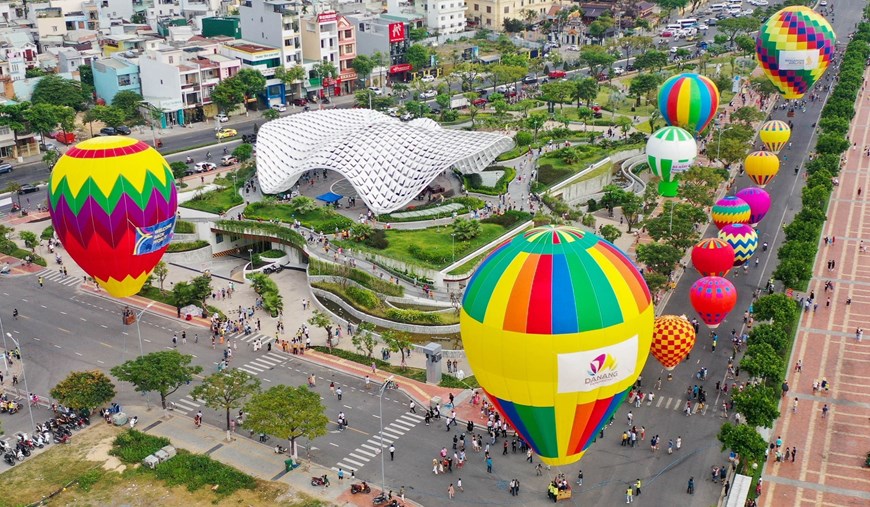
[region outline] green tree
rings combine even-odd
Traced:
[[[276,119],[280,117],[280,112],[272,108],[269,108],[264,110],[262,114],[263,118],[267,121],[271,121]]]
[[[39,245],[39,239],[36,234],[30,231],[22,231],[18,233],[20,238],[24,243],[26,248],[33,250]]]
[[[733,393],[733,409],[739,413],[744,415],[746,423],[752,427],[760,426],[768,428],[772,427],[773,423],[780,415],[778,407],[779,400],[775,390],[762,384],[750,384],[741,392]]]
[[[788,258],[780,261],[773,273],[773,278],[782,281],[786,287],[792,288],[801,286],[804,281],[809,280],[812,276],[812,266],[811,259],[806,259]]]
[[[297,85],[297,89],[302,87],[299,84],[306,79],[306,70],[300,65],[296,65],[288,69],[287,67],[280,66],[275,69],[274,77],[282,82],[285,86],[285,95],[290,95],[288,89],[288,85]]]
[[[643,197],[637,195],[632,192],[626,192],[624,196],[620,199],[620,206],[622,210],[623,216],[628,227],[628,232],[631,233],[634,227],[639,223],[643,210]]]
[[[779,293],[763,296],[756,301],[753,306],[755,318],[761,321],[773,321],[774,324],[788,330],[796,318],[799,310],[796,301],[784,294]]]
[[[663,240],[680,251],[684,251],[694,244],[698,236],[696,225],[706,221],[707,217],[704,211],[692,205],[680,203],[675,204],[671,201],[666,202],[660,215],[646,220],[645,225],[648,233],[657,241]]]
[[[468,241],[476,237],[480,234],[481,227],[479,220],[469,219],[459,217],[454,220],[452,225],[453,229],[453,234],[456,241]]]
[[[251,102],[251,100],[264,93],[266,85],[266,78],[258,70],[243,68],[236,73],[231,79],[237,80],[240,88],[245,98],[246,103]]]
[[[846,151],[850,145],[849,141],[840,134],[836,133],[824,133],[818,137],[816,144],[816,149],[819,153],[826,154],[836,154],[838,155]]]
[[[616,42],[616,46],[623,51],[625,60],[630,59],[634,51],[644,51],[654,47],[653,37],[636,35],[632,35],[623,37]]]
[[[751,123],[763,120],[766,116],[766,114],[754,107],[745,106],[737,109],[731,113],[730,117],[732,121],[737,121],[751,126]]]
[[[672,11],[677,9],[681,10],[684,9],[689,2],[689,0],[655,0],[654,3],[659,6],[661,10],[662,18],[667,19]]]
[[[113,127],[123,124],[127,115],[123,110],[117,107],[96,105],[84,114],[83,122],[89,124],[92,136],[93,134],[93,121],[101,121],[105,126]]]
[[[762,379],[766,381],[778,381],[784,373],[785,366],[783,359],[779,356],[771,345],[766,343],[751,343],[747,348],[746,352],[740,362],[740,367],[751,375]]]
[[[137,92],[130,90],[121,90],[112,98],[112,106],[123,111],[126,120],[135,120],[140,118],[139,107],[144,98]]]
[[[750,334],[749,342],[755,344],[759,344],[763,343],[771,346],[776,353],[781,355],[786,351],[790,342],[789,337],[783,328],[769,323],[762,323],[754,326]]]
[[[606,33],[614,24],[612,18],[601,17],[589,24],[587,28],[587,34],[600,42],[604,37]]]
[[[428,32],[426,28],[412,28],[409,33],[409,37],[412,42],[418,42],[428,37]]]
[[[651,50],[636,56],[634,63],[635,68],[640,71],[647,70],[652,70],[661,71],[661,69],[668,65],[669,61],[667,53],[655,50]]]
[[[755,38],[750,36],[740,34],[735,39],[735,43],[738,48],[747,56],[754,53],[756,47],[756,43]]]
[[[669,281],[667,276],[656,272],[650,271],[644,271],[643,276],[646,283],[651,293],[655,294],[666,287]]]
[[[355,333],[352,337],[352,343],[356,349],[360,354],[364,354],[367,358],[371,358],[378,342],[378,339],[373,332],[375,327],[372,323],[363,321],[364,322],[360,322]]]
[[[169,273],[168,266],[165,261],[161,260],[155,266],[152,272],[152,276],[156,277],[158,280],[159,286],[161,293],[164,293],[164,283]]]
[[[75,410],[84,410],[90,412],[97,407],[109,403],[116,395],[115,387],[110,378],[97,369],[88,371],[73,371],[51,389],[49,393],[59,404]]]
[[[649,243],[637,245],[637,260],[645,264],[650,270],[667,276],[671,274],[682,257],[682,251],[666,243]]]
[[[737,17],[735,18],[727,18],[720,20],[716,26],[717,30],[726,37],[729,46],[733,47],[735,40],[738,35],[749,33],[759,29],[761,22],[757,18],[751,17]]]
[[[238,80],[234,76],[223,80],[213,87],[211,95],[211,99],[218,107],[221,111],[230,112],[245,101],[245,92],[243,88],[242,83]]]
[[[253,146],[248,143],[242,143],[233,150],[232,155],[238,159],[241,164],[247,161],[252,157],[253,153]]]
[[[94,86],[94,79],[92,67],[89,65],[79,65],[78,69],[80,81],[83,85],[87,85],[93,88]]]
[[[67,106],[77,111],[84,111],[86,108],[86,102],[90,99],[83,91],[80,82],[73,80],[64,78],[56,74],[52,74],[41,78],[34,87],[32,92],[31,101],[34,105],[41,104],[60,106]]]
[[[440,121],[444,121],[444,116],[446,111],[450,109],[451,96],[446,93],[439,93],[435,98],[435,100],[438,105],[440,109],[439,113],[440,115]]]
[[[244,408],[246,415],[244,422],[245,426],[255,432],[289,439],[292,454],[296,457],[296,438],[305,437],[311,440],[326,434],[328,419],[325,414],[326,409],[319,394],[310,390],[305,386],[292,387],[285,385],[278,385],[252,396]]]
[[[201,373],[203,368],[197,365],[191,365],[193,357],[189,355],[183,355],[175,350],[168,350],[150,353],[126,362],[111,369],[111,373],[119,380],[133,384],[137,392],[147,393],[153,391],[159,393],[162,408],[166,410],[166,398],[184,385],[192,381],[195,375]]]
[[[177,180],[182,179],[186,174],[188,167],[186,163],[181,161],[170,162],[170,168],[173,174],[173,177]]]
[[[641,98],[651,92],[656,90],[661,83],[661,77],[657,74],[647,73],[643,73],[632,79],[629,88],[629,94],[636,97],[635,107],[641,107]]]
[[[717,437],[722,444],[722,451],[730,450],[736,453],[740,459],[741,467],[753,463],[757,463],[763,461],[765,452],[767,448],[767,444],[763,437],[751,426],[739,424],[735,425],[727,422],[721,427]]]
[[[172,300],[176,307],[180,308],[189,305],[194,304],[206,310],[205,300],[211,295],[211,277],[203,275],[196,277],[189,281],[181,281],[175,284],[172,291]]]
[[[418,44],[412,44],[407,50],[406,55],[407,61],[411,64],[414,71],[418,71],[428,67],[430,63],[430,50],[428,47]]]
[[[20,103],[12,103],[4,105],[0,105],[0,125],[8,127],[13,133],[16,143],[17,143],[19,134],[25,134],[28,130],[28,122],[24,113],[31,107],[31,102],[22,102]]]
[[[563,107],[565,102],[571,101],[575,88],[573,82],[562,80],[544,83],[540,88],[542,93],[541,98],[545,100],[559,103],[560,111]]]
[[[590,69],[590,73],[593,78],[602,73],[604,69],[608,68],[616,61],[617,57],[610,53],[603,47],[595,45],[587,45],[582,48],[579,55],[579,61]]]
[[[329,316],[323,312],[317,309],[315,309],[312,315],[307,322],[314,327],[322,329],[327,333],[327,347],[331,350],[333,346],[332,339],[333,341],[333,332],[332,332],[334,324]]]
[[[356,71],[359,76],[363,77],[364,81],[368,83],[372,72],[376,65],[375,61],[367,55],[358,54],[351,63],[351,67]]]
[[[468,91],[473,90],[483,79],[483,68],[480,64],[468,62],[464,62],[456,66],[451,73],[459,78],[462,91]]]
[[[806,208],[813,208],[822,210],[826,207],[830,194],[828,190],[822,186],[810,187],[805,186],[802,190],[801,195],[802,204]]]
[[[405,367],[406,351],[411,345],[410,337],[404,332],[388,329],[381,334],[381,339],[390,351],[401,353],[401,364],[403,368]]]
[[[42,157],[42,161],[49,169],[53,169],[55,165],[60,158],[61,154],[55,150],[48,150],[43,153]]]
[[[612,243],[622,235],[622,231],[612,225],[608,224],[600,227],[600,233],[601,237],[608,241]]]
[[[721,135],[715,133],[708,142],[705,150],[708,157],[711,160],[722,162],[726,169],[730,168],[732,164],[743,160],[747,155],[749,148],[747,142],[733,136]]]
[[[55,129],[60,121],[63,109],[59,106],[47,103],[40,103],[33,105],[24,112],[24,117],[34,131],[38,131],[44,140],[45,134]]]
[[[524,120],[525,127],[533,131],[533,136],[534,142],[536,142],[538,133],[541,128],[546,124],[547,118],[545,114],[541,112],[537,112],[529,115],[530,116]]]
[[[226,429],[230,430],[231,411],[242,407],[246,400],[260,391],[261,382],[249,373],[243,370],[235,368],[218,372],[205,377],[201,383],[192,390],[191,395],[194,399],[202,401],[206,406],[215,410],[225,409]]]
[[[525,28],[525,24],[522,20],[518,19],[510,18],[505,18],[503,21],[503,27],[506,33],[517,33],[522,32]]]
[[[582,78],[570,81],[573,84],[572,97],[576,102],[578,109],[581,105],[581,102],[585,103],[588,108],[596,98],[599,91],[599,82],[594,78]]]

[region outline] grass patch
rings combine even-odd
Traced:
[[[137,295],[159,302],[169,305],[174,307],[173,295],[171,291],[162,292],[158,286],[145,284]]]
[[[242,489],[253,490],[258,486],[256,480],[249,475],[243,473],[237,469],[200,454],[193,454],[185,450],[179,450],[175,457],[159,465],[154,471],[156,476],[170,486],[184,485],[188,491],[193,492],[212,485],[220,485],[214,491],[215,496],[226,497]]]
[[[109,454],[117,457],[123,462],[129,464],[139,464],[145,457],[170,444],[169,439],[161,437],[152,436],[136,430],[130,430],[118,435],[113,442],[113,448]]]
[[[292,206],[285,204],[273,204],[261,202],[255,202],[246,207],[243,214],[247,218],[253,220],[262,220],[267,221],[271,219],[286,223],[293,223],[296,219],[304,226],[313,230],[328,233],[334,233],[336,229],[341,230],[349,228],[354,222],[350,219],[340,214],[328,206],[322,206],[303,213],[298,213]]]
[[[440,326],[458,324],[459,316],[454,312],[437,313],[433,312],[424,312],[417,310],[406,310],[386,307],[373,292],[353,286],[346,287],[336,283],[326,282],[312,282],[311,286],[327,291],[337,296],[356,309],[367,314],[390,321],[426,325]]]
[[[198,193],[191,199],[179,205],[183,207],[215,214],[223,214],[231,208],[241,204],[244,202],[242,198],[234,188],[222,188],[203,193]]]
[[[266,222],[259,222],[247,220],[220,220],[214,223],[216,229],[230,233],[246,234],[247,233],[268,236],[279,240],[285,244],[291,245],[300,249],[304,248],[306,242],[300,233],[294,231],[288,227],[278,224]]]
[[[334,276],[343,277],[352,280],[360,285],[378,293],[398,297],[404,296],[404,287],[400,285],[391,283],[375,277],[368,273],[359,269],[326,262],[311,258],[309,261],[308,273],[312,276]]]
[[[391,213],[379,215],[378,220],[382,222],[408,222],[438,219],[456,214],[463,214],[473,210],[477,210],[485,207],[485,202],[477,197],[455,197],[442,201],[434,201],[420,206],[410,205],[404,209]],[[419,217],[396,217],[394,213],[400,213],[410,211],[428,210],[433,210],[432,214]],[[435,209],[451,204],[452,203],[462,204],[463,208],[452,211],[435,212]]]
[[[0,237],[0,253],[6,254],[16,258],[24,260],[29,256],[32,262],[40,266],[47,267],[47,264],[44,258],[30,251],[18,247],[17,244],[10,240]]]
[[[591,164],[602,158],[604,154],[604,149],[593,146],[579,145],[567,149],[574,150],[580,150],[583,152],[582,157],[570,163],[566,162],[561,154],[565,148],[547,154],[538,158],[538,172],[537,181],[546,186],[551,186],[564,180],[586,168]]]
[[[512,149],[503,153],[496,158],[496,162],[500,162],[514,159],[524,155],[529,152],[530,146],[517,146]]]
[[[195,233],[195,226],[192,222],[181,220],[176,220],[174,232],[181,234],[191,234]]]
[[[267,258],[273,259],[280,258],[286,255],[285,251],[279,250],[270,249],[260,253],[258,255],[262,257]]]
[[[479,265],[482,261],[490,252],[486,252],[477,256],[476,256],[462,264],[456,268],[447,272],[450,275],[462,275],[466,274],[470,272]]]
[[[484,186],[481,174],[477,173],[466,175],[463,177],[465,188],[469,191],[489,195],[499,195],[505,193],[509,184],[516,178],[516,171],[514,168],[505,166],[494,166],[487,169],[483,172],[500,170],[504,172],[493,187]]]
[[[40,237],[43,240],[47,240],[53,237],[54,231],[54,230],[53,226],[49,225],[41,232]]]
[[[195,250],[209,246],[209,242],[204,240],[197,240],[193,241],[171,242],[166,251],[168,253],[174,253],[190,251]]]

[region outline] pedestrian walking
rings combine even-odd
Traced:
[[[492,473],[492,471],[493,461],[491,456],[487,456],[485,461],[486,463],[487,473]]]
[[[391,461],[394,461],[395,446],[391,443],[389,447],[389,450]]]
[[[41,289],[42,288],[44,287],[44,278],[41,276],[39,276],[38,278],[38,282]]]
[[[798,399],[799,398],[795,397],[793,403],[793,413],[795,413],[797,412],[798,404]]]
[[[829,410],[829,408],[827,404],[824,404],[823,408],[822,406],[822,417],[824,418],[826,417]]]
[[[455,489],[452,482],[450,484],[447,491],[448,491],[448,495],[449,499],[453,499],[455,495]]]
[[[341,468],[339,468],[338,473],[338,477],[339,481],[343,481],[344,475],[343,469]]]
[[[577,484],[578,486],[582,486],[583,480],[583,474],[582,469],[578,471]]]
[[[409,404],[409,411],[416,414],[416,404],[414,400],[411,400]]]
[[[633,502],[633,489],[631,485],[630,484],[626,491],[626,504],[629,504]]]
[[[694,494],[694,490],[695,484],[694,477],[690,477],[688,481],[687,494]]]
[[[629,427],[632,425],[633,418],[633,414],[632,411],[629,411],[627,415],[627,423]]]
[[[178,338],[177,333],[175,333],[172,338],[172,341],[173,347],[177,347]]]
[[[635,483],[635,494],[636,496],[640,496],[641,494],[641,487],[642,483],[640,479],[638,477]]]
[[[337,398],[340,402],[342,400],[342,396],[343,392],[341,388],[342,387],[337,387],[335,391]]]
[[[187,343],[186,332],[187,331],[182,331],[182,343],[183,345]]]
[[[462,484],[462,479],[458,477],[456,487],[460,492],[464,492],[464,490]]]

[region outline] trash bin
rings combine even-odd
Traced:
[[[294,461],[292,458],[284,461],[285,467],[285,471],[288,472],[292,471],[295,467]]]
[[[118,412],[112,416],[112,421],[114,425],[118,426],[122,426],[128,422],[128,416],[123,412]]]

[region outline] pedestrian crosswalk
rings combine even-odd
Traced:
[[[236,367],[251,374],[256,376],[265,371],[269,370],[282,363],[288,361],[287,357],[276,352],[271,352],[256,358],[243,365]]]
[[[180,413],[185,414],[195,411],[200,410],[202,404],[189,395],[185,395],[185,396],[177,400],[170,402],[173,410]]]
[[[403,435],[412,429],[425,418],[413,413],[405,413],[388,425],[383,427],[383,442],[379,432],[362,444],[331,468],[336,471],[340,468],[345,471],[356,472],[394,443]]]
[[[80,285],[82,281],[81,277],[65,275],[59,271],[51,268],[47,268],[35,274],[37,278],[41,277],[45,280],[54,282],[66,286],[71,287]]]
[[[254,333],[246,334],[242,332],[237,333],[230,333],[224,336],[229,343],[236,341],[243,343],[253,344],[258,339],[259,339],[263,348],[265,349],[268,343],[274,341],[274,338],[261,333]]]
[[[634,402],[628,404],[633,408],[649,407],[653,407],[664,410],[669,410],[679,412],[684,412],[686,408],[686,399],[682,397],[656,396],[652,402],[645,400],[639,405]],[[704,405],[699,404],[696,398],[691,401],[691,411],[692,415],[699,415],[703,416],[715,414],[715,410],[710,410],[709,401]]]

